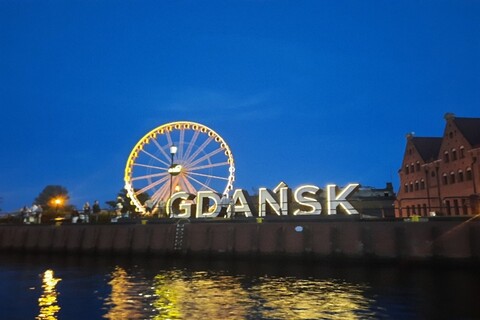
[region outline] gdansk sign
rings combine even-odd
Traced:
[[[281,216],[294,215],[294,216],[307,215],[333,215],[337,214],[337,210],[340,206],[346,214],[359,214],[347,199],[351,194],[355,192],[359,184],[350,184],[342,189],[333,184],[327,185],[325,189],[326,193],[326,208],[322,209],[322,205],[315,195],[322,189],[313,185],[303,185],[292,191],[285,183],[281,183],[273,190],[265,188],[260,188],[258,192],[258,206],[253,205],[252,198],[245,190],[239,189],[235,190],[230,198],[225,195],[221,196],[214,192],[210,191],[200,191],[195,195],[184,192],[177,192],[168,200],[166,208],[168,216],[172,218],[214,218],[223,215],[228,217],[242,215],[246,217],[252,217],[255,215],[259,217],[263,217],[270,214]],[[291,195],[293,201],[289,201]]]

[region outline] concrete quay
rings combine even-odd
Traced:
[[[418,222],[384,221],[286,220],[261,221],[254,219],[247,221],[217,220],[205,221],[169,220],[145,223],[34,225],[0,225],[0,251],[5,252],[91,254],[119,254],[172,255],[187,256],[191,255],[229,257],[275,257],[325,259],[340,258],[357,259],[412,261],[434,260],[435,259],[457,261],[480,261],[480,221],[438,221]]]

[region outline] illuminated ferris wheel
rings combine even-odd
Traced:
[[[138,198],[145,199],[141,195],[147,193],[153,206],[166,201],[174,193],[180,191],[195,194],[199,191],[207,190],[223,194],[232,190],[235,176],[234,160],[230,149],[226,142],[216,132],[201,124],[187,121],[179,121],[165,124],[158,127],[146,134],[135,146],[128,157],[124,178],[127,194],[138,212],[146,213],[145,204]]]

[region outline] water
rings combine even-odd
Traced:
[[[187,262],[163,258],[131,258],[24,255],[10,255],[2,254],[0,264],[0,319],[230,319],[480,319],[480,277],[474,267],[388,266],[361,265],[357,263],[345,264],[305,263],[288,261],[213,261],[196,259]]]

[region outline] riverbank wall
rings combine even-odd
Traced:
[[[195,255],[210,257],[298,257],[318,259],[344,258],[405,261],[438,259],[458,261],[480,261],[480,221],[431,221],[425,222],[373,221],[264,221],[255,219],[247,222],[229,221],[190,222],[186,220],[160,222],[103,224],[11,225],[0,225],[0,251],[5,252],[91,254],[127,254],[188,256]]]

